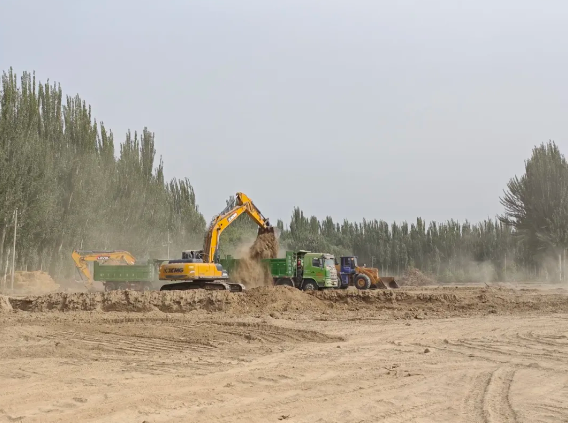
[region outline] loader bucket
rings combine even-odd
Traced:
[[[380,279],[379,278],[375,284],[374,284],[373,288],[378,289],[388,289],[387,285]]]
[[[395,278],[393,277],[381,277],[382,282],[386,285],[385,286],[391,289],[395,289],[399,288],[399,286],[395,280]]]

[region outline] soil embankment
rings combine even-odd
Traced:
[[[327,320],[353,317],[386,318],[421,319],[493,314],[505,314],[531,312],[568,312],[568,301],[564,290],[513,289],[497,287],[458,287],[410,288],[395,290],[358,291],[354,290],[331,290],[306,293],[290,287],[256,287],[241,293],[232,293],[224,291],[176,291],[154,292],[117,291],[93,293],[58,293],[20,298],[10,298],[10,306],[15,310],[37,312],[50,311],[149,312],[156,311],[170,313],[200,312],[258,316],[271,313],[296,319],[305,316]]]

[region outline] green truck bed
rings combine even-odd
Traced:
[[[127,282],[131,281],[150,282],[157,280],[158,276],[155,271],[155,266],[152,264],[117,265],[101,265],[94,261],[94,274],[93,278],[95,281],[112,282]]]
[[[295,253],[292,251],[286,251],[286,258],[265,259],[261,261],[269,268],[273,278],[286,277],[293,277],[295,273]],[[238,267],[239,259],[236,259],[229,255],[224,259],[220,259],[220,263],[229,274]]]

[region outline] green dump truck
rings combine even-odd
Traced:
[[[329,254],[315,253],[303,250],[295,252],[287,250],[285,258],[267,259],[261,260],[271,274],[275,285],[282,285],[294,287],[304,290],[315,290],[325,288],[338,288],[338,280],[334,256]],[[239,260],[228,256],[220,261],[221,266],[228,271],[230,278],[232,273],[238,268]]]
[[[159,266],[164,260],[150,260],[145,264],[135,264],[129,265],[125,264],[113,265],[100,264],[97,262],[93,262],[93,280],[102,282],[104,286],[105,291],[120,290],[134,290],[138,291],[159,290],[161,286],[164,282],[159,280]]]

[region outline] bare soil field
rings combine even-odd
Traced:
[[[256,288],[243,293],[205,292],[158,292],[58,293],[35,297],[0,297],[0,422],[362,422],[568,422],[568,297],[565,289],[515,288],[500,286],[406,288],[394,291],[333,291],[305,293],[289,288]]]

